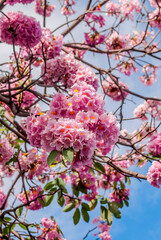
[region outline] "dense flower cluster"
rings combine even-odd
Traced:
[[[149,23],[151,27],[157,27],[160,31],[161,29],[161,14],[159,8],[155,10],[154,11],[149,13]]]
[[[75,6],[76,2],[73,0],[62,0],[64,1],[64,5],[61,9],[61,13],[66,16],[69,16],[76,13],[74,9],[72,8],[74,4]]]
[[[157,157],[161,156],[161,132],[158,133],[151,137],[150,142],[147,144],[148,152],[154,156]]]
[[[70,181],[72,186],[76,186],[76,187],[81,185],[81,186],[85,187],[85,188],[87,192],[81,196],[81,199],[86,199],[84,200],[91,201],[93,198],[94,200],[97,194],[98,194],[96,182],[96,178],[94,177],[92,173],[89,172],[89,168],[84,166],[82,167],[76,168],[76,172],[70,175]]]
[[[4,138],[0,138],[0,165],[4,165],[5,163],[9,161],[14,153],[14,149],[9,142],[7,138],[3,137]]]
[[[35,66],[39,66],[44,60],[44,56],[46,60],[55,58],[60,52],[62,48],[63,41],[63,37],[62,35],[54,36],[48,28],[43,28],[42,31],[42,36],[40,41],[36,46],[32,48],[33,59],[33,63]]]
[[[21,169],[21,170],[25,170],[26,173],[27,171],[27,176],[29,179],[33,179],[34,175],[35,176],[39,177],[42,173],[48,170],[47,157],[47,155],[45,151],[41,154],[39,154],[37,149],[36,148],[32,148],[26,153],[24,153],[20,152],[19,157],[19,162]],[[18,168],[18,164],[16,162],[16,164]]]
[[[150,115],[158,121],[160,121],[161,119],[161,102],[156,100],[149,100],[145,101],[142,105],[141,103],[134,111],[134,116],[141,119],[142,121],[143,119],[143,121],[148,119],[148,115]]]
[[[112,240],[112,239],[109,233],[110,229],[110,225],[109,227],[108,224],[100,219],[100,217],[96,218],[94,218],[92,222],[94,223],[92,224],[97,224],[97,228],[102,232],[100,233],[94,233],[94,236],[98,236],[101,240]]]
[[[142,83],[146,86],[149,86],[154,84],[157,80],[157,78],[156,71],[158,67],[157,66],[149,65],[151,64],[146,64],[145,66],[144,64],[142,71],[145,74],[139,78]]]
[[[161,163],[159,160],[158,162],[156,161],[155,160],[149,168],[147,175],[147,180],[151,185],[155,187],[160,188],[161,182]]]
[[[138,13],[141,11],[141,6],[138,0],[119,0],[119,3],[113,3],[110,1],[108,1],[107,5],[106,3],[107,15],[112,16],[114,15],[123,17],[124,18],[131,19],[129,20],[134,20],[134,14],[135,12]]]
[[[123,90],[125,89],[129,90],[128,89],[127,85],[123,83],[120,81],[118,82],[115,78],[114,80],[116,81],[114,81],[109,77],[107,77],[107,81],[103,81],[103,83],[102,83],[105,94],[106,94],[114,100],[117,101],[121,101],[121,100],[126,98],[128,94],[129,93]]]
[[[35,9],[36,13],[37,13],[44,16],[44,15],[45,1],[43,0],[35,0]],[[46,3],[46,7],[45,12],[46,12],[45,14],[48,18],[49,17],[55,8],[57,6],[53,5],[48,5],[50,4]]]
[[[109,195],[110,200],[115,202],[120,203],[124,201],[125,200],[127,200],[130,192],[130,189],[119,189],[115,190],[111,193]]]
[[[22,47],[26,47],[28,48],[33,47],[40,41],[41,35],[41,28],[40,23],[36,21],[33,17],[29,17],[25,15],[21,12],[8,12],[7,14],[0,19],[0,35],[1,41],[5,42],[9,44],[13,44],[18,45]]]
[[[37,186],[36,188],[31,188],[29,191],[23,192],[17,195],[17,197],[19,200],[20,201],[27,205],[25,206],[27,207],[31,210],[38,210],[42,208],[42,205],[40,199],[43,199],[43,197],[38,197],[41,196],[40,192],[42,191],[41,187]],[[27,198],[26,196],[27,193]]]
[[[6,195],[4,193],[2,188],[0,188],[0,209],[2,207],[5,201],[6,197]],[[6,208],[7,204],[7,202],[5,206]]]
[[[44,76],[42,78],[44,82],[46,85],[50,85],[56,82],[61,82],[64,86],[69,87],[72,85],[73,85],[73,78],[75,75],[80,64],[74,57],[72,54],[69,54],[65,55],[61,55],[47,61],[46,64],[42,64],[41,68],[42,68],[41,74],[42,73],[43,75],[45,71],[46,72]]]
[[[41,230],[42,232],[42,234],[35,239],[39,240],[50,240],[54,239],[65,240],[62,236],[57,223],[53,220],[51,220],[45,217],[41,221],[41,225],[44,227],[38,227],[38,231]]]
[[[6,3],[4,4],[8,4],[13,5],[17,3],[28,4],[32,3],[34,0],[8,0],[4,2]]]

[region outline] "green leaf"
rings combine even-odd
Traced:
[[[72,210],[75,206],[75,203],[71,203],[67,204],[63,209],[63,212],[67,212]]]
[[[46,207],[50,205],[53,200],[54,196],[55,195],[49,195],[48,197],[47,195],[43,201],[44,201],[44,206]]]
[[[58,204],[62,207],[63,206],[65,201],[63,196],[62,196],[61,192],[58,192],[57,200]]]
[[[56,183],[61,189],[61,187],[65,187],[65,183],[64,183],[63,179],[62,179],[58,177],[56,179]]]
[[[82,203],[82,208],[86,209],[86,211],[90,211],[89,205],[85,203]]]
[[[20,223],[18,224],[22,229],[27,230],[27,227],[24,225]]]
[[[121,211],[120,213],[119,209],[117,213],[114,213],[115,218],[121,218]]]
[[[107,204],[108,202],[107,198],[102,198],[101,200],[100,198],[100,203],[103,204]]]
[[[3,236],[9,234],[10,230],[10,226],[5,226],[7,227],[3,228],[2,233]]]
[[[115,202],[110,202],[109,204],[108,202],[109,208],[109,210],[113,213],[117,213],[118,211],[119,204]]]
[[[124,191],[125,187],[125,184],[124,183],[120,181],[121,190],[122,188]]]
[[[81,214],[85,222],[89,222],[89,215],[86,209],[82,207],[81,212]]]
[[[51,188],[49,191],[49,193],[55,193],[55,192],[57,189],[56,185],[55,187]]]
[[[56,185],[53,183],[55,182],[51,181],[49,182],[44,186],[44,190],[48,190],[52,188],[52,187]]]
[[[63,192],[68,193],[67,189],[65,188],[65,184],[63,180],[64,179],[62,179],[58,177],[57,177],[56,181],[57,185],[61,188]]]
[[[124,200],[125,205],[128,207],[129,206],[129,202],[126,200]]]
[[[68,162],[72,163],[74,156],[73,150],[70,148],[68,149],[63,149],[62,153],[64,157]]]
[[[110,210],[108,208],[107,213],[107,217],[108,225],[111,225],[113,220],[113,216]]]
[[[93,164],[96,170],[98,170],[104,173],[105,173],[105,171],[104,167],[101,163],[97,162],[93,162],[95,163]]]
[[[101,206],[101,219],[105,221],[107,220],[108,214],[107,208],[103,206]]]
[[[21,216],[23,209],[23,207],[21,207],[17,209],[16,210],[15,212],[18,218]]]
[[[51,152],[50,153],[47,159],[47,162],[49,166],[52,165],[53,162],[56,157],[57,157],[58,151],[54,150]]]
[[[13,220],[9,217],[5,217],[4,220],[7,221],[7,222]]]
[[[77,208],[74,213],[73,216],[73,221],[75,225],[77,225],[80,219],[80,210]]]
[[[79,191],[80,191],[85,194],[87,194],[87,190],[85,186],[80,182],[79,182],[78,186],[77,186]]]
[[[73,186],[72,189],[74,195],[78,197],[79,195],[79,191],[77,187],[75,186]]]
[[[89,205],[90,211],[94,210],[94,209],[97,205],[97,199],[92,199],[89,203]]]

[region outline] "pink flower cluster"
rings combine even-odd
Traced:
[[[126,74],[124,75],[129,76],[133,73],[131,72],[137,72],[138,70],[139,69],[134,66],[134,62],[131,60],[127,61],[129,62],[123,62],[123,64],[119,65],[119,70],[120,72]]]
[[[4,193],[2,188],[0,188],[0,209],[1,209],[5,201],[6,197],[6,195]],[[7,204],[7,202],[5,206],[6,208]]]
[[[116,50],[120,50],[125,48],[127,47],[129,43],[127,43],[127,41],[124,37],[123,35],[119,35],[115,30],[108,38],[107,36],[105,43],[106,43],[106,47],[108,51]],[[122,58],[121,56],[118,56],[116,54],[115,59],[119,58],[117,57]]]
[[[70,54],[62,55],[58,56],[53,59],[47,60],[46,65],[44,64],[41,65],[41,74],[43,75],[42,79],[46,85],[53,85],[53,83],[57,83],[62,84],[65,88],[69,88],[75,84],[73,83],[80,82],[85,82],[89,85],[92,85],[97,91],[98,85],[98,79],[95,74],[91,70],[91,69],[81,64],[79,61],[75,60],[74,56],[71,52]],[[44,75],[44,73],[46,69],[46,73]]]
[[[106,165],[104,166],[105,170],[105,174],[107,175],[101,174],[100,177],[98,179],[98,183],[97,181],[98,186],[96,187],[101,188],[105,190],[110,189],[113,185],[114,182],[119,182],[124,180],[124,176],[112,168],[108,165]],[[114,164],[119,166],[118,163],[115,162]],[[124,167],[125,167],[125,165],[123,166],[123,162],[122,164],[120,163],[121,166]],[[116,160],[115,158],[114,160]]]
[[[2,137],[4,138],[0,138],[0,165],[4,165],[5,163],[9,161],[14,153],[14,149],[11,145],[6,137]]]
[[[26,153],[24,153],[20,152],[19,157],[19,161],[21,168],[21,170],[25,170],[26,173],[27,171],[27,176],[29,179],[33,179],[34,175],[35,176],[39,177],[42,173],[48,170],[47,157],[47,155],[45,151],[44,150],[42,154],[39,154],[37,148],[32,148]],[[18,165],[16,162],[16,166],[18,169]]]
[[[60,240],[64,240],[66,239],[62,238],[61,233],[60,233],[58,224],[53,220],[47,219],[49,218],[44,217],[41,221],[41,223],[43,227],[38,227],[38,231],[41,230],[42,232],[42,234],[36,238],[38,239],[36,240],[52,240],[56,239]]]
[[[158,133],[151,137],[151,138],[148,144],[147,145],[148,151],[152,156],[159,157],[161,156],[161,132]]]
[[[155,187],[160,188],[161,182],[161,162],[159,161],[153,161],[152,165],[149,168],[147,175],[147,180],[151,185]]]
[[[74,9],[71,7],[77,3],[73,0],[64,0],[64,5],[61,10],[62,15],[69,16],[76,13]]]
[[[28,4],[32,3],[34,0],[8,0],[4,3],[7,4],[13,5],[17,3]]]
[[[41,136],[41,140],[42,148],[49,152],[53,150],[61,151],[64,149],[72,148],[73,149],[75,153],[75,157],[73,161],[73,165],[77,166],[86,164],[91,163],[92,157],[93,156],[96,145],[95,135],[82,127],[82,124],[79,123],[72,119],[61,118],[57,121],[53,119],[49,120],[44,131],[42,131]]]
[[[72,85],[73,85],[73,78],[75,75],[80,64],[74,57],[72,54],[68,54],[64,55],[61,55],[47,61],[46,64],[42,64],[41,69],[41,74],[44,74],[45,70],[46,71],[45,75],[42,78],[45,84],[49,85],[53,85],[53,82],[61,82],[64,86],[69,87]],[[46,66],[46,70],[45,68]]]
[[[156,70],[159,68],[157,66],[149,65],[151,64],[146,64],[145,66],[144,64],[142,71],[145,74],[139,78],[142,83],[146,86],[149,86],[154,84],[157,80]]]
[[[105,20],[102,15],[98,15],[91,12],[90,12],[86,14],[84,19],[89,27],[91,31],[89,33],[85,33],[85,41],[89,46],[93,46],[93,47],[99,44],[103,44],[105,41],[106,36],[102,34],[100,34],[96,27],[97,22],[99,24],[99,28],[102,28],[105,24]],[[98,7],[97,6],[96,11],[100,11],[100,7]]]
[[[39,66],[44,60],[44,55],[46,59],[46,60],[54,58],[59,55],[60,52],[62,48],[63,41],[63,37],[62,35],[54,36],[48,28],[43,28],[42,31],[42,35],[41,39],[37,45],[31,49],[32,51],[33,56],[34,60],[33,63],[35,66]]]
[[[0,19],[0,35],[1,41],[5,42],[9,44],[13,44],[18,45],[22,47],[26,47],[29,48],[33,47],[40,41],[41,37],[41,28],[40,23],[36,21],[33,17],[29,17],[25,15],[21,12],[8,12],[7,14]]]
[[[161,29],[161,15],[159,7],[158,9],[154,10],[154,11],[149,13],[149,23],[151,27],[157,27],[160,31]]]
[[[102,34],[98,33],[100,32],[95,31],[94,33],[84,33],[85,37],[85,41],[88,45],[93,47],[94,46],[98,45],[99,44],[103,44],[105,41],[106,36]]]
[[[127,200],[130,193],[130,189],[119,189],[115,190],[111,193],[109,195],[110,200],[115,202],[120,203],[124,201],[125,200]]]
[[[147,115],[149,114],[158,121],[160,121],[161,119],[161,103],[160,101],[152,100],[148,100],[146,101],[142,104],[139,105],[134,111],[134,116],[141,119],[142,121],[143,119],[143,121],[148,119]]]
[[[129,93],[123,90],[125,89],[129,90],[128,89],[127,85],[121,82],[121,80],[119,83],[115,77],[113,81],[110,77],[107,77],[107,81],[103,81],[103,83],[102,83],[105,94],[106,94],[114,100],[117,101],[121,101],[121,100],[126,98],[128,94]]]
[[[38,210],[42,208],[42,203],[41,205],[40,199],[43,199],[43,197],[38,197],[41,196],[40,192],[42,191],[41,187],[37,186],[36,188],[32,188],[28,191],[25,193],[26,192],[23,192],[17,195],[17,197],[22,203],[26,204],[25,207],[27,207],[31,210]],[[27,202],[26,194],[27,193],[28,199],[28,200]]]
[[[96,196],[98,193],[96,183],[96,179],[93,175],[93,174],[89,172],[89,168],[87,167],[81,167],[74,169],[77,171],[70,175],[71,180],[70,178],[71,184],[72,186],[76,186],[80,185],[84,187],[87,191],[87,193],[82,195],[80,198],[81,199],[85,199],[87,201],[91,201],[91,200],[96,198]]]
[[[161,0],[150,0],[151,7],[152,5],[154,8],[158,8],[161,7]]]
[[[39,14],[44,16],[45,1],[43,0],[35,0],[35,12]],[[47,2],[46,4],[46,16],[49,17],[55,8],[57,6],[53,5],[49,5]]]
[[[119,0],[119,3],[113,3],[110,1],[108,1],[107,5],[106,3],[107,15],[112,16],[114,15],[119,16],[132,20],[134,19],[134,14],[135,12],[138,13],[141,11],[141,6],[138,0]]]
[[[92,222],[93,224],[97,224],[98,222],[97,228],[102,232],[100,233],[94,233],[94,236],[97,236],[98,234],[99,239],[104,240],[112,240],[112,239],[109,233],[110,229],[110,225],[109,227],[107,223],[102,221],[99,216],[98,218],[94,218]]]

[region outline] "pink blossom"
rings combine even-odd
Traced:
[[[25,170],[26,173],[27,171],[27,176],[29,179],[33,179],[34,175],[35,176],[39,177],[42,173],[48,170],[47,158],[47,154],[44,150],[42,153],[43,154],[39,154],[37,149],[35,148],[33,148],[28,151],[30,152],[24,153],[20,152],[19,157],[19,161],[21,168],[21,170]],[[16,165],[18,169],[18,164],[16,164]]]
[[[58,224],[54,221],[56,220],[51,220],[45,217],[41,220],[41,223],[43,227],[37,229],[39,230],[37,231],[41,230],[42,232],[42,234],[36,238],[38,239],[36,240],[52,240],[56,239],[63,240],[67,240],[63,238],[62,237],[62,236],[60,232]]]
[[[28,4],[33,2],[35,0],[8,0],[4,3],[7,4],[13,5],[17,3]]]
[[[126,89],[128,90],[128,86],[120,81],[118,82],[116,78],[115,77],[113,81],[110,77],[107,77],[107,81],[103,81],[103,83],[102,83],[105,94],[106,94],[114,100],[117,101],[121,101],[121,100],[126,98],[128,94],[129,93],[123,90]]]
[[[151,7],[152,5],[154,8],[158,8],[161,7],[161,0],[150,0]]]
[[[130,189],[118,189],[116,190],[115,190],[111,193],[109,195],[110,200],[115,202],[120,203],[124,200],[127,200],[130,192]]]
[[[0,19],[0,37],[2,41],[7,43],[9,44],[13,44],[18,45],[22,47],[26,47],[28,48],[33,47],[40,41],[41,35],[41,28],[40,23],[36,21],[33,17],[29,17],[25,15],[21,12],[8,12],[7,14]]]
[[[108,1],[106,5],[107,13],[108,17],[109,16],[111,15],[112,17],[114,15],[119,16],[120,14],[120,5],[116,3],[114,3],[110,1]]]
[[[147,180],[151,185],[155,187],[160,188],[161,182],[161,162],[159,161],[153,161],[152,165],[149,168],[147,175]]]
[[[103,44],[105,41],[106,36],[104,35],[99,34],[96,30],[95,32],[91,34],[92,33],[84,33],[85,37],[85,39],[86,43],[90,46],[95,46],[99,44]]]
[[[151,27],[156,27],[161,30],[161,14],[159,9],[158,9],[154,10],[154,11],[149,13],[149,22]]]
[[[64,5],[61,9],[61,14],[66,15],[64,16],[69,16],[76,13],[74,9],[71,7],[77,3],[73,0],[64,0]]]
[[[73,81],[72,78],[76,76],[75,75],[80,64],[74,57],[73,54],[68,54],[64,55],[61,55],[47,61],[46,64],[42,64],[41,68],[42,78],[45,84],[48,85],[52,85],[52,84],[57,82],[63,84],[65,88],[66,87],[73,85]],[[46,69],[45,68],[46,65]],[[46,71],[46,73],[44,72]],[[45,73],[45,76],[44,74]]]
[[[133,62],[134,61],[130,60],[127,62],[123,62],[123,64],[119,65],[119,70],[120,72],[126,74],[124,75],[129,76],[133,73],[131,72],[137,72],[138,70],[139,69],[135,67]]]
[[[27,131],[28,140],[29,140],[31,145],[35,147],[41,147],[41,132],[45,129],[46,125],[48,119],[46,115],[38,111],[36,111],[34,115],[29,116],[26,121]]]
[[[14,149],[11,145],[6,137],[2,137],[4,138],[0,138],[0,165],[4,165],[5,163],[9,161],[14,153]]]
[[[46,60],[54,58],[59,55],[62,48],[63,41],[63,37],[62,35],[54,36],[48,28],[43,28],[42,30],[42,34],[41,41],[35,46],[32,49],[33,59],[34,57],[33,63],[35,66],[39,66],[44,60],[44,55],[46,59]]]
[[[25,206],[27,207],[31,210],[38,210],[42,208],[42,203],[41,205],[40,199],[44,198],[42,197],[38,197],[41,196],[40,192],[42,191],[41,187],[37,186],[36,188],[32,188],[28,191],[27,192],[28,200],[32,202],[29,203],[29,207],[28,205]],[[25,192],[23,192],[19,194],[18,193],[17,197],[19,200],[20,201],[24,203],[25,204],[26,204],[28,203]]]
[[[35,0],[35,12],[41,15],[45,15],[44,14],[45,3],[44,0]],[[47,2],[46,4],[46,16],[49,17],[55,8],[57,6],[53,5],[49,5]]]
[[[158,133],[151,137],[151,138],[148,144],[147,143],[148,152],[152,155],[156,157],[159,157],[161,154],[161,132]]]
[[[142,71],[145,74],[139,78],[142,83],[146,86],[149,86],[154,84],[157,80],[156,70],[159,68],[157,66],[149,65],[151,64],[146,64],[145,66],[144,64]]]
[[[0,188],[0,207],[1,209],[5,201],[6,197],[6,195],[4,193],[2,188]],[[7,202],[5,206],[6,208],[7,206]]]

